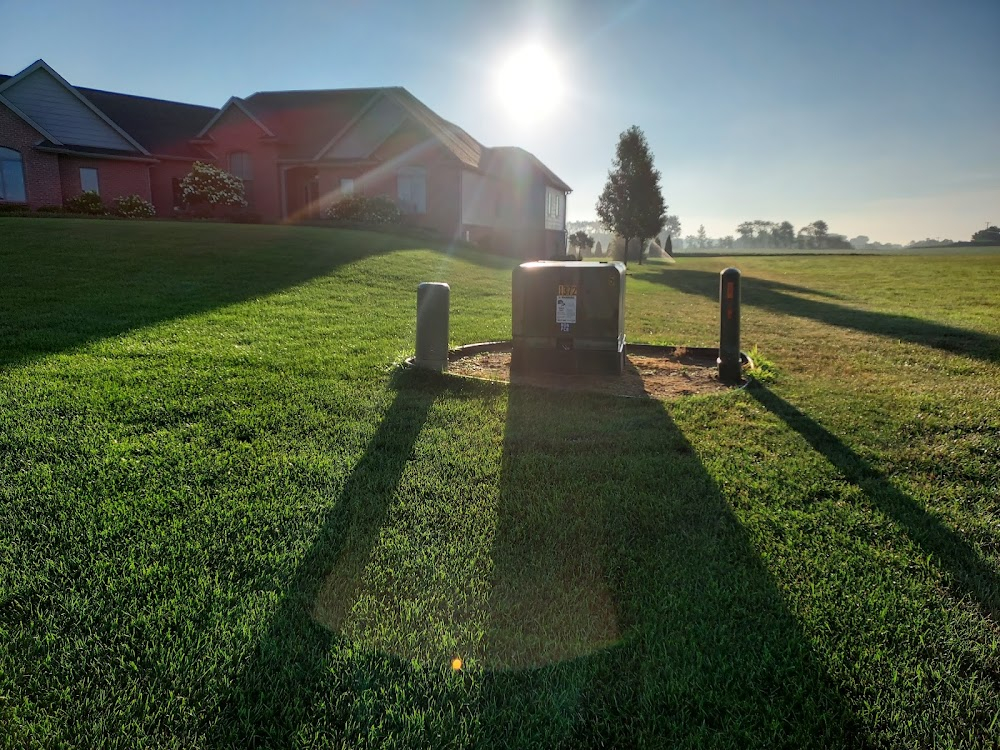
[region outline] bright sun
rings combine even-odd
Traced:
[[[524,125],[542,120],[556,110],[562,103],[564,88],[562,73],[555,57],[540,43],[528,43],[514,50],[496,70],[496,90],[503,107],[512,118]]]

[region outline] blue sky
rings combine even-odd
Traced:
[[[875,0],[726,2],[711,0],[638,2],[367,0],[291,0],[282,4],[254,0],[151,3],[96,0],[75,4],[37,0],[31,3],[4,3],[0,33],[0,73],[13,74],[42,57],[73,84],[218,106],[231,96],[262,90],[401,85],[487,145],[519,145],[533,152],[574,188],[568,204],[569,219],[591,219],[621,131],[635,123],[645,131],[661,173],[665,199],[689,235],[703,223],[711,236],[731,235],[739,221],[759,218],[803,224],[823,218],[834,232],[898,243],[928,237],[964,239],[987,222],[1000,223],[1000,6],[996,0]],[[536,81],[563,85],[562,105],[546,116],[525,123],[496,92],[495,72],[512,51],[534,39],[553,56]]]

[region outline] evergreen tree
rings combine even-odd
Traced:
[[[624,259],[627,264],[630,240],[637,239],[641,248],[645,240],[656,236],[664,228],[666,221],[666,208],[660,188],[660,172],[653,167],[653,161],[646,138],[636,125],[621,134],[612,168],[609,172],[607,183],[597,202],[596,211],[603,224],[623,239]],[[642,261],[640,249],[639,258],[640,265]]]

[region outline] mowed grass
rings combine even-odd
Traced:
[[[509,337],[510,262],[464,250],[423,246],[405,238],[307,228],[7,219],[0,229],[0,747],[995,747],[1000,736],[1000,468],[1000,320],[997,316],[999,256],[692,259],[630,268],[627,325],[629,340],[696,345],[716,342],[718,272],[732,261],[744,271],[744,349],[755,346],[779,372],[775,382],[726,395],[662,403],[556,393],[412,373],[396,367],[413,349],[416,284],[432,279],[452,284],[451,340],[456,344]]]

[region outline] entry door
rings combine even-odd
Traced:
[[[319,218],[320,214],[319,197],[319,189],[318,178],[314,177],[304,183],[304,203],[306,215],[311,218]]]

